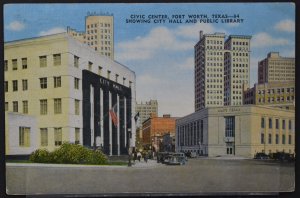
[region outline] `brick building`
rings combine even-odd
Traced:
[[[150,146],[154,147],[156,151],[159,149],[159,144],[162,140],[163,135],[168,134],[175,135],[175,122],[177,118],[175,117],[171,117],[168,113],[167,115],[163,115],[163,117],[158,117],[152,114],[151,117],[144,121],[142,127],[143,138],[142,138],[144,147],[145,146]]]

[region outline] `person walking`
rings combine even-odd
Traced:
[[[137,157],[140,163],[141,156],[141,153],[139,151],[137,154]]]
[[[146,152],[144,156],[144,160],[147,164],[148,158],[148,154]]]

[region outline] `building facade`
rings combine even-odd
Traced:
[[[113,15],[105,14],[98,15],[96,14],[89,14],[85,19],[85,31],[78,31],[69,27],[67,27],[67,33],[71,36],[75,38],[77,40],[89,46],[102,55],[106,56],[114,60],[114,20]]]
[[[175,134],[175,122],[177,118],[173,117],[171,117],[168,113],[167,115],[163,115],[163,117],[159,117],[153,116],[149,118],[145,121],[144,120],[142,128],[143,138],[143,145],[148,146],[146,145],[150,145],[156,149],[154,150],[158,152],[160,143],[162,141],[163,135],[168,134],[172,135]]]
[[[90,146],[101,146],[107,155],[119,155],[126,154],[128,146],[134,146],[135,140],[135,122],[134,118],[135,102],[135,73],[125,66],[99,54],[94,50],[65,33],[15,41],[5,43],[4,49],[5,65],[5,111],[32,116],[36,118],[37,136],[30,140],[30,144],[37,144],[38,148],[55,149],[65,141]],[[117,122],[113,121],[110,110],[114,110],[117,117]],[[9,134],[14,132],[8,130]]]
[[[243,90],[245,86],[249,88],[250,78],[250,42],[251,36],[239,35],[230,35],[225,42],[225,33],[203,34],[200,30],[200,39],[194,48],[195,52],[195,71],[194,75],[195,85],[195,111],[201,110],[202,108],[229,105],[239,105],[243,104]]]
[[[251,36],[239,35],[230,35],[225,43],[224,60],[224,105],[228,106],[243,105],[243,90],[249,88],[250,82],[250,42]]]
[[[262,106],[249,105],[249,106],[212,107],[206,108],[176,120],[176,151],[191,151],[199,153],[201,155],[205,155],[212,157],[223,155],[233,155],[253,158],[256,153],[263,152],[267,154],[279,151],[283,151],[287,153],[295,153],[295,111]]]
[[[275,82],[259,84],[255,84],[253,88],[249,89],[244,92],[244,104],[269,105],[267,106],[270,106],[283,108],[290,109],[295,109],[295,82],[293,81],[288,81],[284,82]]]
[[[259,84],[275,82],[295,81],[295,58],[285,57],[281,57],[278,52],[270,52],[264,60],[258,62],[258,82]]]
[[[158,104],[157,100],[151,100],[144,103],[142,102],[140,103],[136,103],[136,109],[135,111],[137,115],[139,112],[139,117],[140,121],[139,121],[141,124],[150,117],[152,116],[150,115],[157,116],[158,116]]]

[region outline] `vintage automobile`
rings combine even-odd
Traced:
[[[184,153],[173,153],[169,155],[166,163],[168,165],[185,165],[187,161],[187,158]]]
[[[263,153],[256,153],[255,157],[253,158],[256,159],[269,159],[269,156],[267,154]]]

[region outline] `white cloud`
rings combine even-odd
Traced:
[[[260,33],[254,35],[251,43],[252,47],[256,47],[258,48],[262,47],[275,46],[281,46],[290,44],[290,41],[286,39],[282,38],[274,38],[270,35],[269,34],[264,32],[260,32]]]
[[[194,42],[181,40],[175,37],[174,31],[162,26],[158,27],[154,27],[146,36],[142,37],[139,36],[132,40],[123,42],[117,44],[118,51],[116,57],[122,61],[131,60],[146,60],[152,58],[157,52],[162,50],[175,51],[189,50],[193,48]]]
[[[39,33],[39,36],[44,36],[54,34],[65,32],[67,31],[63,28],[61,27],[55,27],[48,30],[42,31]]]
[[[287,19],[285,20],[283,20],[277,23],[274,27],[275,29],[279,31],[290,32],[295,32],[295,22],[293,20]]]
[[[199,31],[202,30],[206,33],[222,32],[226,33],[226,31],[224,30],[214,28],[211,24],[204,24],[196,23],[198,24],[180,26],[174,29],[171,29],[164,26],[155,27],[146,35],[142,37],[140,36],[132,40],[118,43],[116,49],[119,49],[116,53],[116,57],[121,61],[134,60],[147,60],[152,58],[164,50],[171,51],[183,51],[192,50],[195,44],[199,37]]]
[[[11,22],[7,27],[6,25],[6,29],[13,31],[20,31],[24,29],[25,28],[25,24],[19,21],[15,21]]]
[[[178,64],[174,66],[176,66],[180,67],[178,68],[193,70],[194,68],[194,57],[187,57],[183,62],[179,63],[176,63]]]

